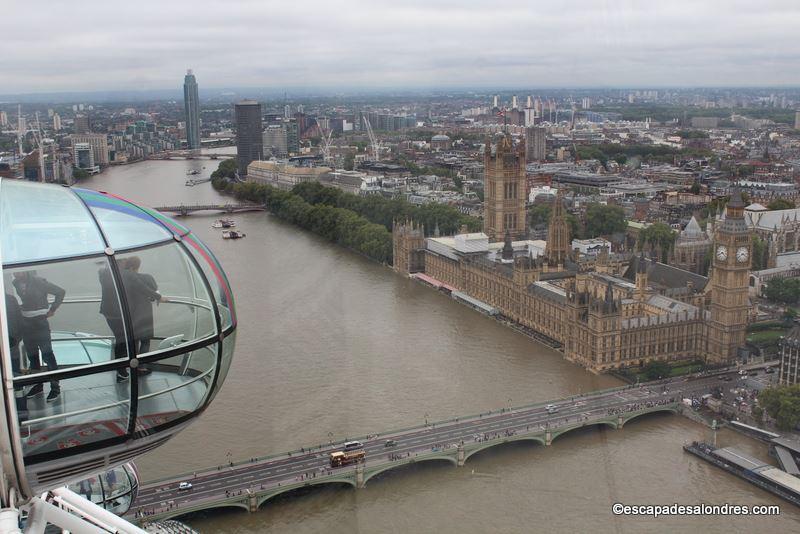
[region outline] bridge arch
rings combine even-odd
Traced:
[[[140,521],[158,521],[171,519],[189,514],[212,509],[227,508],[241,508],[249,513],[249,508],[246,496],[243,495],[238,501],[234,501],[214,502],[191,508],[174,510],[156,514],[153,519],[146,517],[141,518]]]
[[[641,412],[634,413],[627,417],[623,416],[621,425],[618,426],[621,428],[630,421],[637,418],[654,413],[661,412],[669,412],[673,414],[678,414],[678,408],[673,405],[665,405],[651,408]]]
[[[562,428],[557,429],[551,432],[551,443],[558,437],[568,433],[575,430],[584,429],[594,426],[602,426],[604,425],[616,430],[618,427],[616,421],[610,421],[602,420],[600,421],[591,421],[584,424]]]
[[[436,456],[417,458],[413,458],[413,461],[409,461],[401,462],[403,461],[392,462],[377,469],[375,471],[365,472],[364,477],[364,485],[369,480],[380,474],[394,469],[429,461],[448,461],[457,467],[458,463],[456,456],[442,455],[438,455]]]
[[[493,447],[503,445],[514,442],[525,441],[534,441],[545,447],[546,443],[544,436],[538,436],[524,435],[522,436],[513,436],[501,441],[492,441],[484,443],[477,447],[465,452],[465,461],[477,453]]]
[[[345,485],[349,485],[356,489],[357,486],[355,480],[343,477],[341,478],[314,480],[313,479],[306,482],[295,484],[285,486],[266,494],[258,496],[256,502],[257,507],[259,508],[267,501],[285,493],[310,487],[328,484]]]

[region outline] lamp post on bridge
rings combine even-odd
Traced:
[[[328,432],[329,442],[329,443],[332,447],[333,443],[333,434],[332,432]]]
[[[507,399],[509,413],[512,413],[512,399],[510,398]]]
[[[425,416],[425,424],[426,428],[428,426],[428,422],[429,414],[427,411],[424,416]]]

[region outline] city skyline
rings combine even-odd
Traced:
[[[235,6],[178,2],[154,5],[84,5],[86,16],[82,24],[62,24],[76,16],[73,8],[57,5],[36,15],[42,25],[60,29],[35,44],[26,30],[27,6],[15,0],[5,10],[8,30],[0,60],[0,69],[8,75],[2,92],[9,94],[61,91],[151,90],[175,87],[175,75],[191,65],[210,87],[316,87],[335,88],[539,86],[599,87],[754,86],[790,86],[800,84],[793,28],[799,6],[790,2],[710,2],[700,5],[682,1],[644,7],[629,3],[601,6],[582,0],[569,2],[558,10],[516,1],[500,10],[485,3],[440,1],[433,6],[417,1],[403,3],[347,1],[309,4],[303,12],[275,3]],[[325,21],[325,27],[308,23],[309,17]],[[124,43],[118,47],[95,46],[104,42]]]

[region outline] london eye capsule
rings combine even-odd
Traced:
[[[141,207],[114,195],[89,190],[5,179],[0,181],[0,257],[4,298],[0,305],[1,361],[4,432],[0,432],[0,460],[6,481],[25,497],[111,469],[161,444],[192,421],[210,404],[224,380],[233,354],[237,321],[230,286],[215,256],[189,229],[153,210]]]

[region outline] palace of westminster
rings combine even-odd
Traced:
[[[571,248],[570,228],[560,193],[557,197],[550,220],[546,242],[528,240],[525,201],[526,182],[524,145],[515,146],[507,134],[494,145],[487,143],[484,157],[485,193],[484,232],[425,238],[424,229],[412,222],[396,223],[393,232],[395,270],[419,278],[495,309],[499,314],[563,349],[566,358],[596,372],[645,364],[652,360],[704,360],[714,365],[735,360],[744,346],[749,313],[748,286],[752,241],[740,195],[735,193],[713,231],[713,258],[709,277],[635,255],[624,257],[603,251],[593,260],[579,259]]]

